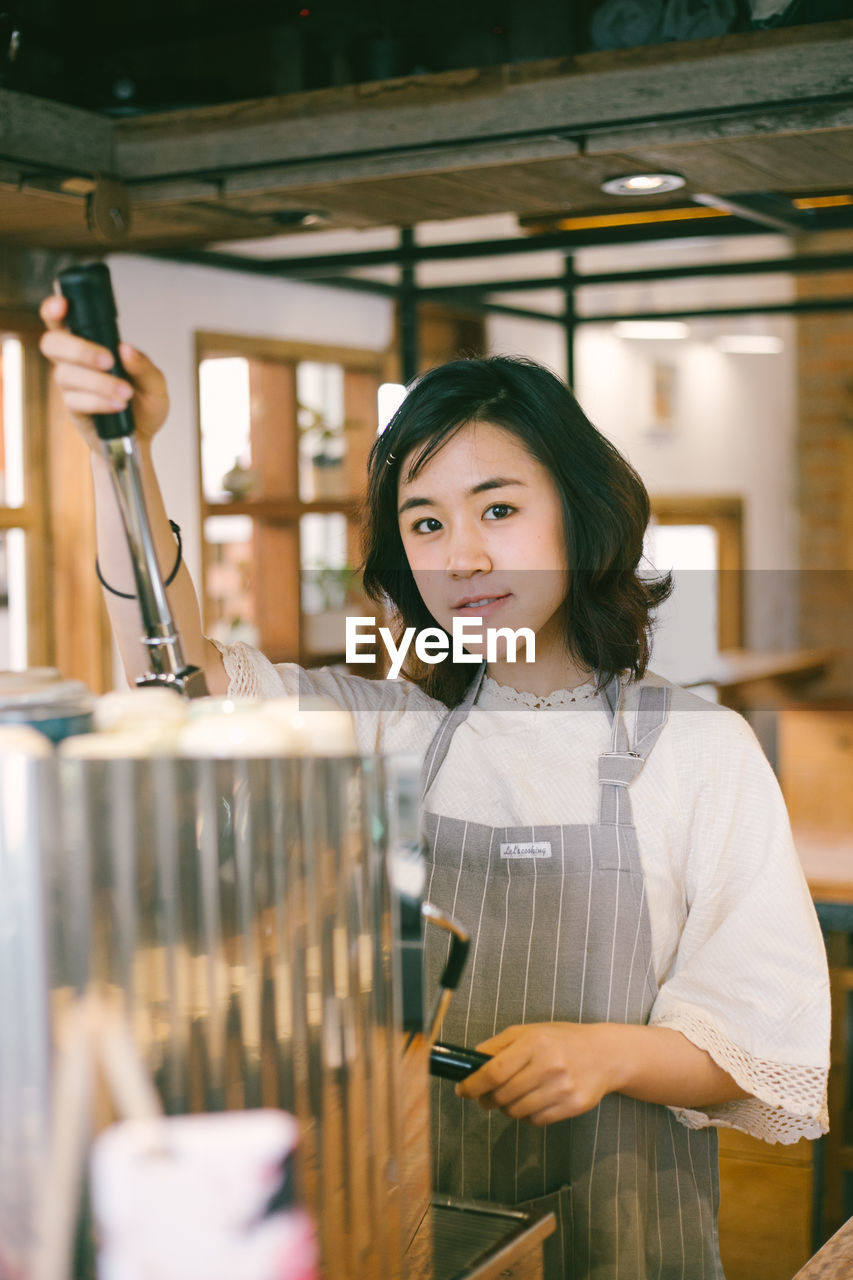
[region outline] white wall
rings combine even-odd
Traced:
[[[740,496],[744,503],[745,566],[751,573],[747,581],[746,643],[756,647],[796,645],[796,620],[791,572],[797,565],[797,535],[795,501],[795,323],[790,317],[765,317],[751,326],[782,341],[783,351],[775,355],[728,355],[716,347],[718,335],[748,328],[742,321],[717,320],[691,324],[689,338],[676,341],[641,341],[616,337],[611,325],[583,325],[577,334],[575,392],[589,417],[633,463],[653,496],[710,495]],[[564,369],[563,334],[559,326],[495,316],[489,319],[489,344],[498,352],[531,356],[559,372]],[[676,367],[673,425],[667,432],[653,429],[653,368],[656,360]]]
[[[780,355],[730,354],[717,349],[715,338],[733,327],[727,321],[703,322],[703,332],[684,341],[656,342],[621,339],[599,326],[588,326],[580,333],[577,358],[579,398],[593,419],[629,458],[653,495],[728,495],[742,497],[744,508],[746,642],[754,648],[795,645],[796,619],[793,572],[797,564],[797,536],[794,495],[795,431],[795,323],[789,317],[771,317],[761,327],[784,343]],[[652,429],[652,374],[655,359],[675,366],[676,377],[672,428],[663,432]]]

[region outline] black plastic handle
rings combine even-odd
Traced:
[[[432,1047],[430,1053],[430,1075],[457,1082],[465,1079],[491,1060],[491,1056],[474,1050],[442,1042],[436,1042]]]
[[[456,920],[429,902],[423,902],[421,909],[424,920],[450,933],[451,943],[448,958],[443,972],[439,980],[439,987],[448,991],[454,991],[457,987],[466,963],[470,944],[470,936],[467,930]]]
[[[59,273],[57,283],[68,304],[67,325],[74,334],[107,348],[115,358],[111,372],[119,377],[128,377],[120,361],[118,349],[120,340],[117,322],[117,313],[109,270],[104,263],[92,263],[71,267]],[[132,435],[135,429],[132,411],[129,407],[114,413],[93,416],[95,427],[101,439],[108,440]]]

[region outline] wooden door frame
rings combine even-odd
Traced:
[[[38,341],[43,328],[38,318],[29,313],[0,310],[0,340],[13,337],[22,343],[22,381],[24,500],[20,508],[0,506],[0,531],[21,528],[27,539],[27,662],[29,666],[50,665],[55,659],[55,645],[52,597],[48,584],[51,555],[47,453],[47,383],[45,366],[38,347]]]
[[[702,524],[714,528],[718,537],[718,557],[719,577],[717,646],[720,651],[743,648],[744,630],[743,574],[744,566],[743,499],[739,496],[707,495],[662,495],[651,497],[652,518],[660,525],[687,524]]]
[[[361,504],[350,500],[319,500],[313,503],[303,502],[296,493],[292,501],[270,502],[234,502],[222,507],[207,500],[204,493],[201,470],[201,409],[198,370],[202,359],[236,357],[295,365],[306,360],[341,365],[346,372],[365,372],[374,376],[380,381],[394,381],[394,360],[391,352],[344,346],[302,342],[256,336],[197,330],[195,334],[196,466],[199,503],[200,547],[205,551],[204,526],[207,516],[215,514],[248,514],[272,524],[291,524],[296,530],[297,560],[299,555],[299,517],[309,512],[342,511],[349,521],[358,514]],[[205,553],[201,556],[200,599],[205,625],[208,617],[207,568]],[[303,654],[304,640],[301,606],[299,612],[299,655],[291,655],[294,659]],[[293,447],[296,451],[299,443],[294,438]]]

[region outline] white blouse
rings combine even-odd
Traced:
[[[630,791],[652,930],[654,968],[659,989],[649,1023],[675,1028],[713,1057],[752,1097],[698,1110],[672,1109],[685,1125],[733,1127],[784,1144],[827,1130],[826,1084],[829,1056],[829,989],[825,948],[777,781],[748,723],[740,716],[673,685],[669,721]],[[486,676],[475,707],[456,733],[429,796],[429,808],[444,816],[497,826],[594,823],[598,818],[597,756],[609,749],[610,721],[592,685],[539,698],[504,688]],[[369,681],[332,668],[306,671],[292,664],[274,666],[255,649],[241,643],[222,650],[232,695],[270,697],[310,692],[329,697],[352,711],[362,752],[425,752],[447,708],[406,681]],[[629,735],[640,684],[626,688],[625,705]],[[668,683],[649,672],[641,684]]]

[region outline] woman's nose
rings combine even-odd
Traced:
[[[463,527],[453,531],[448,546],[446,568],[447,572],[455,576],[464,577],[470,576],[477,572],[491,572],[492,564],[480,530],[473,528]]]

